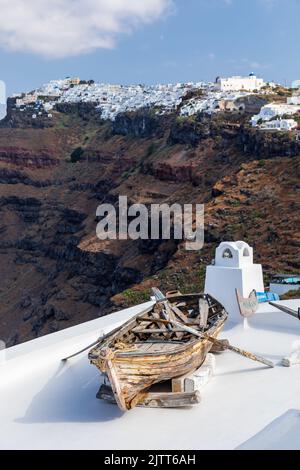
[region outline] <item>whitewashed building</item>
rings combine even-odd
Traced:
[[[296,89],[300,89],[300,80],[296,80],[292,82],[292,88]]]
[[[296,94],[292,95],[294,96],[288,98],[287,101],[288,104],[296,105],[300,105],[300,93]]]
[[[250,74],[250,75],[246,77],[236,76],[226,78],[220,77],[217,78],[216,83],[217,88],[221,91],[249,91],[260,90],[265,84],[264,80],[260,78],[257,78],[254,74]]]
[[[180,116],[191,116],[196,114],[202,112],[209,114],[215,113],[221,111],[236,111],[240,110],[241,105],[236,101],[252,94],[249,92],[225,92],[208,90],[201,96],[192,98],[184,103],[180,110]]]
[[[298,105],[283,103],[271,103],[262,107],[259,114],[253,116],[251,119],[252,126],[257,126],[259,121],[269,121],[272,119],[286,115],[293,115],[297,113],[300,108]]]
[[[37,101],[38,96],[36,92],[31,92],[33,93],[28,93],[21,97],[16,99],[16,105],[17,107],[24,106],[28,105],[33,104]]]
[[[263,123],[260,127],[261,130],[271,130],[286,131],[290,131],[297,128],[298,124],[296,123],[298,122],[293,119],[278,119],[269,121]]]

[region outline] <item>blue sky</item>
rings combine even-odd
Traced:
[[[34,0],[30,2],[23,0],[0,0],[1,13],[0,24],[0,78],[6,82],[8,93],[32,89],[51,79],[68,76],[78,76],[99,81],[121,83],[147,83],[208,80],[214,80],[217,75],[247,74],[253,72],[268,79],[290,84],[292,80],[300,78],[299,43],[300,0],[195,0],[141,0],[85,0],[53,0],[56,7],[53,17],[46,12],[54,4],[45,0]]]

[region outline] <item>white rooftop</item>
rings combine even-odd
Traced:
[[[95,398],[99,385],[99,371],[90,365],[85,352],[64,364],[60,359],[88,345],[102,334],[122,323],[144,308],[145,304],[7,349],[0,364],[1,381],[0,386],[0,449],[237,449],[300,449],[300,365],[285,369],[280,364],[282,358],[290,353],[292,343],[299,339],[300,322],[266,304],[262,304],[258,313],[249,321],[250,329],[228,322],[222,336],[228,338],[231,343],[273,360],[277,366],[273,369],[267,368],[229,352],[217,356],[217,374],[204,391],[201,403],[190,409],[150,409],[136,408],[123,414],[116,405],[111,405]],[[282,303],[294,309],[300,307],[300,300],[290,300]]]

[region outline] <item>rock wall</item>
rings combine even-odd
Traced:
[[[239,138],[244,153],[260,159],[278,157],[292,157],[300,155],[300,141],[296,141],[295,133],[281,132],[269,132],[261,131],[247,127],[242,129]]]
[[[48,113],[44,112],[43,115],[40,115],[35,118],[31,117],[38,112],[32,107],[25,109],[21,111],[15,108],[15,98],[8,98],[7,103],[7,114],[5,118],[0,121],[0,128],[28,128],[39,129],[50,128],[54,126],[54,122],[53,119],[48,117]]]
[[[164,116],[158,116],[154,111],[144,110],[138,110],[140,111],[129,113],[131,112],[120,114],[118,115],[113,123],[113,133],[117,135],[130,136],[139,138],[162,137],[164,133],[165,129],[165,124],[168,118]]]
[[[235,139],[239,131],[240,127],[239,119],[243,119],[239,116],[235,115],[231,116],[224,114],[213,116],[208,116],[202,115],[185,118],[186,117],[179,117],[174,120],[170,130],[169,140],[168,141],[171,145],[178,144],[183,144],[194,147],[198,146],[202,142],[209,138],[214,139],[218,138],[225,140],[230,140]]]
[[[0,162],[12,164],[17,166],[26,167],[41,168],[57,166],[60,161],[47,150],[42,150],[38,152],[23,148],[15,147],[0,147]]]
[[[84,102],[80,103],[57,103],[55,106],[55,110],[61,113],[66,114],[71,114],[75,115],[80,118],[84,121],[96,120],[100,123],[102,122],[100,114],[100,110],[96,109],[97,103],[95,102]]]

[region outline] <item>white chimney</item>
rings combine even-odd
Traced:
[[[207,267],[205,285],[205,292],[211,295],[223,305],[229,314],[229,321],[239,322],[243,323],[243,318],[240,314],[236,296],[236,290],[237,288],[243,297],[248,297],[254,288],[257,292],[264,292],[262,265],[253,263],[253,248],[243,241],[235,242],[222,242],[216,250],[215,264]]]

